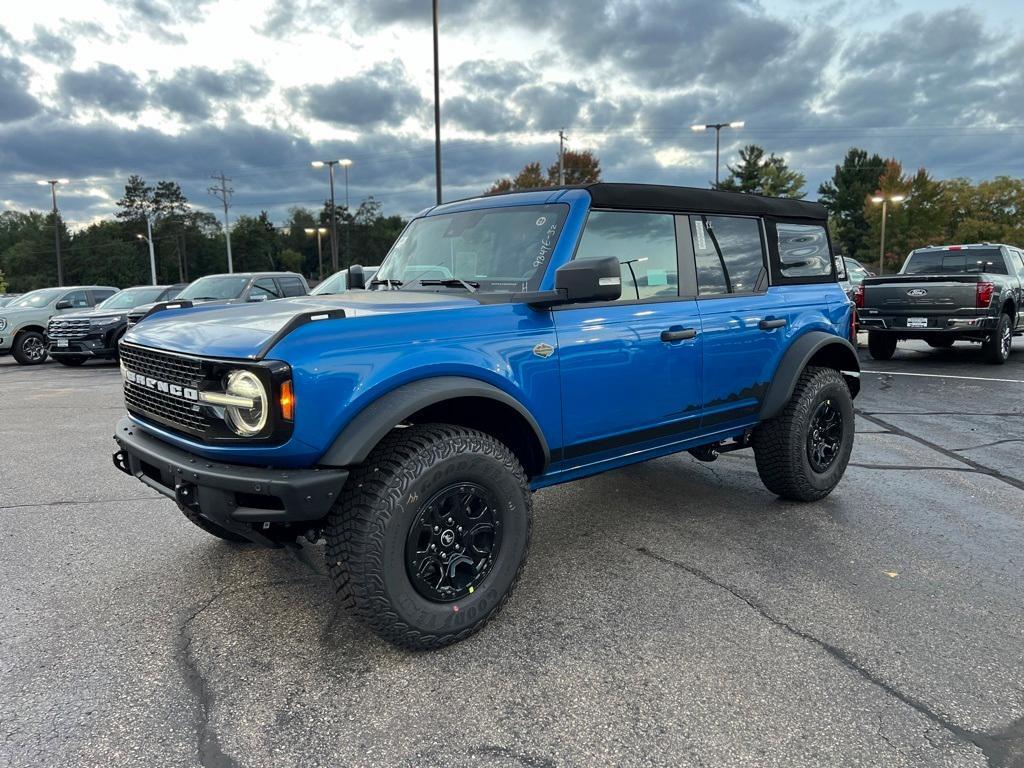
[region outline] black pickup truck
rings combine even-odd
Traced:
[[[933,348],[949,348],[958,340],[981,343],[988,361],[995,364],[1003,364],[1010,355],[1013,336],[1024,335],[1024,251],[1014,246],[984,243],[967,245],[930,246],[912,251],[896,276],[866,278],[856,289],[854,298],[860,327],[868,332],[869,352],[874,359],[887,360],[893,356],[898,340],[923,339]]]

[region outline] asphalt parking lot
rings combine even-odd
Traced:
[[[8,357],[0,363],[0,766],[669,766],[1024,766],[1024,339],[1016,339],[1016,354],[1002,368],[984,365],[977,349],[964,345],[943,353],[906,343],[889,363],[865,360],[854,462],[833,496],[812,506],[780,502],[761,487],[750,455],[741,452],[704,465],[684,454],[538,493],[531,559],[512,603],[484,631],[465,642],[435,653],[409,654],[382,643],[333,607],[321,548],[271,551],[225,545],[194,527],[167,501],[114,470],[112,427],[122,410],[116,366],[20,368]]]

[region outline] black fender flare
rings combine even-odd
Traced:
[[[529,424],[542,450],[544,468],[550,461],[550,450],[541,428],[529,410],[518,400],[495,386],[473,378],[457,376],[439,376],[412,382],[398,387],[383,395],[362,410],[346,425],[319,461],[321,466],[344,467],[360,464],[387,433],[407,418],[426,407],[448,400],[467,397],[490,399],[513,409]]]
[[[839,370],[850,385],[851,393],[855,398],[859,391],[860,364],[856,350],[848,340],[823,331],[811,331],[801,336],[789,346],[777,368],[761,406],[759,417],[762,421],[773,417],[779,413],[791,397],[799,377],[814,356],[824,351],[829,355],[831,364]]]

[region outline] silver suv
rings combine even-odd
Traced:
[[[47,357],[45,330],[50,319],[59,314],[91,308],[120,290],[110,286],[64,286],[66,287],[40,289],[27,293],[0,309],[0,355],[12,354],[16,361],[23,365],[35,365],[44,362]]]

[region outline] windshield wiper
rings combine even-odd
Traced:
[[[449,279],[421,279],[416,282],[422,285],[432,285],[448,287],[463,287],[469,292],[476,292],[479,288],[481,284],[474,282],[466,281],[456,278]]]
[[[218,300],[222,297],[204,296],[197,296],[199,297],[194,297],[190,299],[181,299],[182,301],[186,301],[191,300],[191,301],[214,300]]]
[[[380,279],[374,278],[369,282],[369,287],[373,287],[379,285],[386,285],[389,290],[399,288],[404,284],[403,281],[395,279]]]

